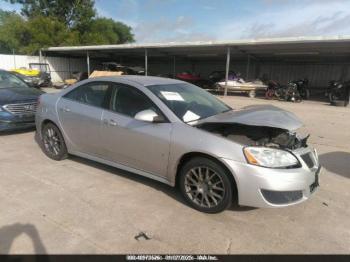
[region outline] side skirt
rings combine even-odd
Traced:
[[[70,152],[70,154],[74,155],[91,160],[97,162],[114,167],[120,169],[133,173],[152,179],[163,183],[169,185],[173,187],[172,183],[165,178],[160,176],[149,173],[144,171],[129,167],[125,165],[106,160],[95,156],[91,156],[91,155],[79,152]]]

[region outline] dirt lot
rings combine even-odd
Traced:
[[[34,140],[34,131],[0,135],[0,211],[0,253],[180,253],[350,253],[350,121],[350,108],[335,108],[320,102],[304,102],[297,104],[274,101],[273,104],[294,112],[304,121],[305,127],[301,131],[311,133],[310,143],[319,150],[321,163],[324,167],[321,179],[321,186],[310,200],[300,205],[281,209],[256,209],[244,207],[231,209],[219,214],[211,215],[198,212],[186,206],[177,191],[160,183],[112,168],[75,157],[59,162],[53,161],[44,156]],[[235,108],[268,102],[261,99],[251,99],[240,96],[232,96],[224,100]],[[142,231],[152,239],[147,240],[143,237],[135,238]]]

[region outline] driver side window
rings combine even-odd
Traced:
[[[163,115],[160,111],[152,101],[143,93],[135,88],[131,87],[131,86],[115,84],[113,88],[112,98],[110,108],[111,110],[124,115],[134,118],[136,114],[142,111],[151,109],[159,115]]]

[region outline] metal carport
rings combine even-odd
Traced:
[[[288,65],[299,65],[298,69],[301,73],[314,70],[318,66],[324,65],[317,73],[311,73],[316,76],[317,74],[323,79],[334,77],[335,78],[346,78],[350,73],[349,71],[350,67],[349,61],[350,55],[350,36],[338,36],[336,37],[307,37],[287,38],[259,39],[213,42],[156,43],[157,44],[134,44],[112,45],[56,47],[50,47],[42,50],[43,55],[74,57],[85,57],[87,66],[88,74],[91,70],[90,59],[134,63],[144,63],[146,74],[148,74],[150,68],[149,59],[156,61],[162,66],[164,63],[171,64],[171,68],[166,69],[175,74],[177,65],[179,61],[189,61],[203,65],[206,63],[210,66],[216,63],[222,65],[226,72],[226,81],[232,60],[245,67],[243,72],[246,77],[252,76],[257,77],[262,71],[267,70],[268,65],[273,66],[275,71],[283,67],[287,67],[282,74],[286,74]],[[308,69],[303,69],[308,65],[312,66]]]

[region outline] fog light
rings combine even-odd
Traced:
[[[298,190],[299,191],[274,191],[266,190],[262,189],[261,191],[263,195],[263,196],[266,200],[267,201],[273,204],[287,204],[298,201],[299,200],[303,197],[303,195],[302,191]]]

